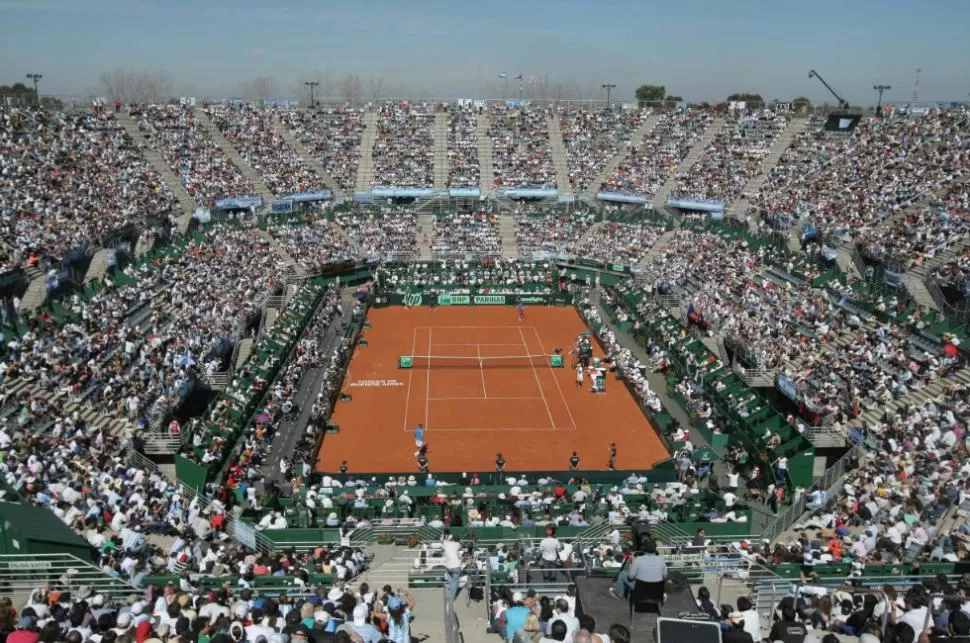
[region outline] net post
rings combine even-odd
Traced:
[[[560,354],[555,354],[550,357],[550,367],[555,368],[564,368],[564,357]]]
[[[399,356],[398,363],[400,369],[411,369],[413,365],[413,360],[412,356]]]

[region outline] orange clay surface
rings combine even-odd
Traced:
[[[608,374],[606,393],[590,393],[588,376],[578,389],[570,351],[578,335],[587,328],[573,307],[526,307],[526,319],[520,322],[516,309],[506,306],[415,308],[391,307],[371,310],[368,317],[371,327],[362,333],[369,345],[357,348],[342,389],[353,397],[351,402],[337,402],[333,420],[341,430],[325,436],[316,468],[321,471],[336,472],[345,459],[350,473],[416,472],[414,428],[423,423],[431,472],[492,472],[498,451],[505,457],[507,471],[564,471],[574,449],[581,458],[580,470],[606,470],[611,440],[617,442],[617,470],[647,470],[669,455],[625,385]],[[558,346],[566,358],[565,368],[550,368],[547,359],[491,360],[480,368],[478,357],[551,355]],[[399,369],[398,356],[415,355],[413,369]],[[428,355],[466,357],[462,360],[426,360]],[[595,356],[603,355],[600,345],[595,345]]]

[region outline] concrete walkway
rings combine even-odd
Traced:
[[[304,376],[294,400],[299,409],[297,416],[281,423],[278,433],[271,445],[269,453],[266,458],[266,463],[277,463],[284,459],[292,458],[297,445],[302,437],[305,429],[309,422],[314,402],[324,383],[326,368],[311,368]],[[318,339],[322,348],[322,352],[327,362],[343,338],[343,332],[351,320],[352,308],[343,303],[344,315],[336,318],[318,333]],[[275,466],[265,472],[267,483],[276,480],[279,474],[279,468]]]

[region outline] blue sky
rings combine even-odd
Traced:
[[[276,78],[282,95],[293,94],[307,77],[326,74],[335,79],[349,74],[382,79],[384,91],[447,97],[493,97],[502,91],[497,72],[569,82],[588,89],[615,82],[614,99],[630,100],[637,84],[656,83],[691,100],[721,99],[733,91],[757,91],[769,99],[806,95],[820,101],[828,98],[824,88],[806,75],[813,67],[853,103],[874,104],[873,83],[891,84],[886,101],[911,99],[916,67],[922,67],[921,100],[967,100],[970,89],[970,41],[964,32],[970,23],[969,0],[886,0],[863,2],[824,0],[697,0],[686,2],[545,0],[472,2],[457,0],[378,1],[242,0],[0,0],[0,83],[22,82],[27,72],[43,73],[42,94],[85,94],[98,87],[99,74],[121,67],[168,71],[179,94],[201,96],[237,95],[243,83],[261,75]]]

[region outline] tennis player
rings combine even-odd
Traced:
[[[582,364],[576,366],[576,384],[577,388],[582,389],[584,381],[584,370]]]
[[[417,449],[414,455],[415,455],[416,459],[420,453],[424,443],[423,436],[424,438],[424,429],[423,424],[419,424],[415,430],[415,442]]]
[[[617,447],[615,441],[611,442],[609,458],[608,465],[609,470],[615,470],[616,468]]]
[[[525,308],[524,304],[520,303],[517,304],[518,317],[519,321],[524,321],[526,317],[525,316]]]

